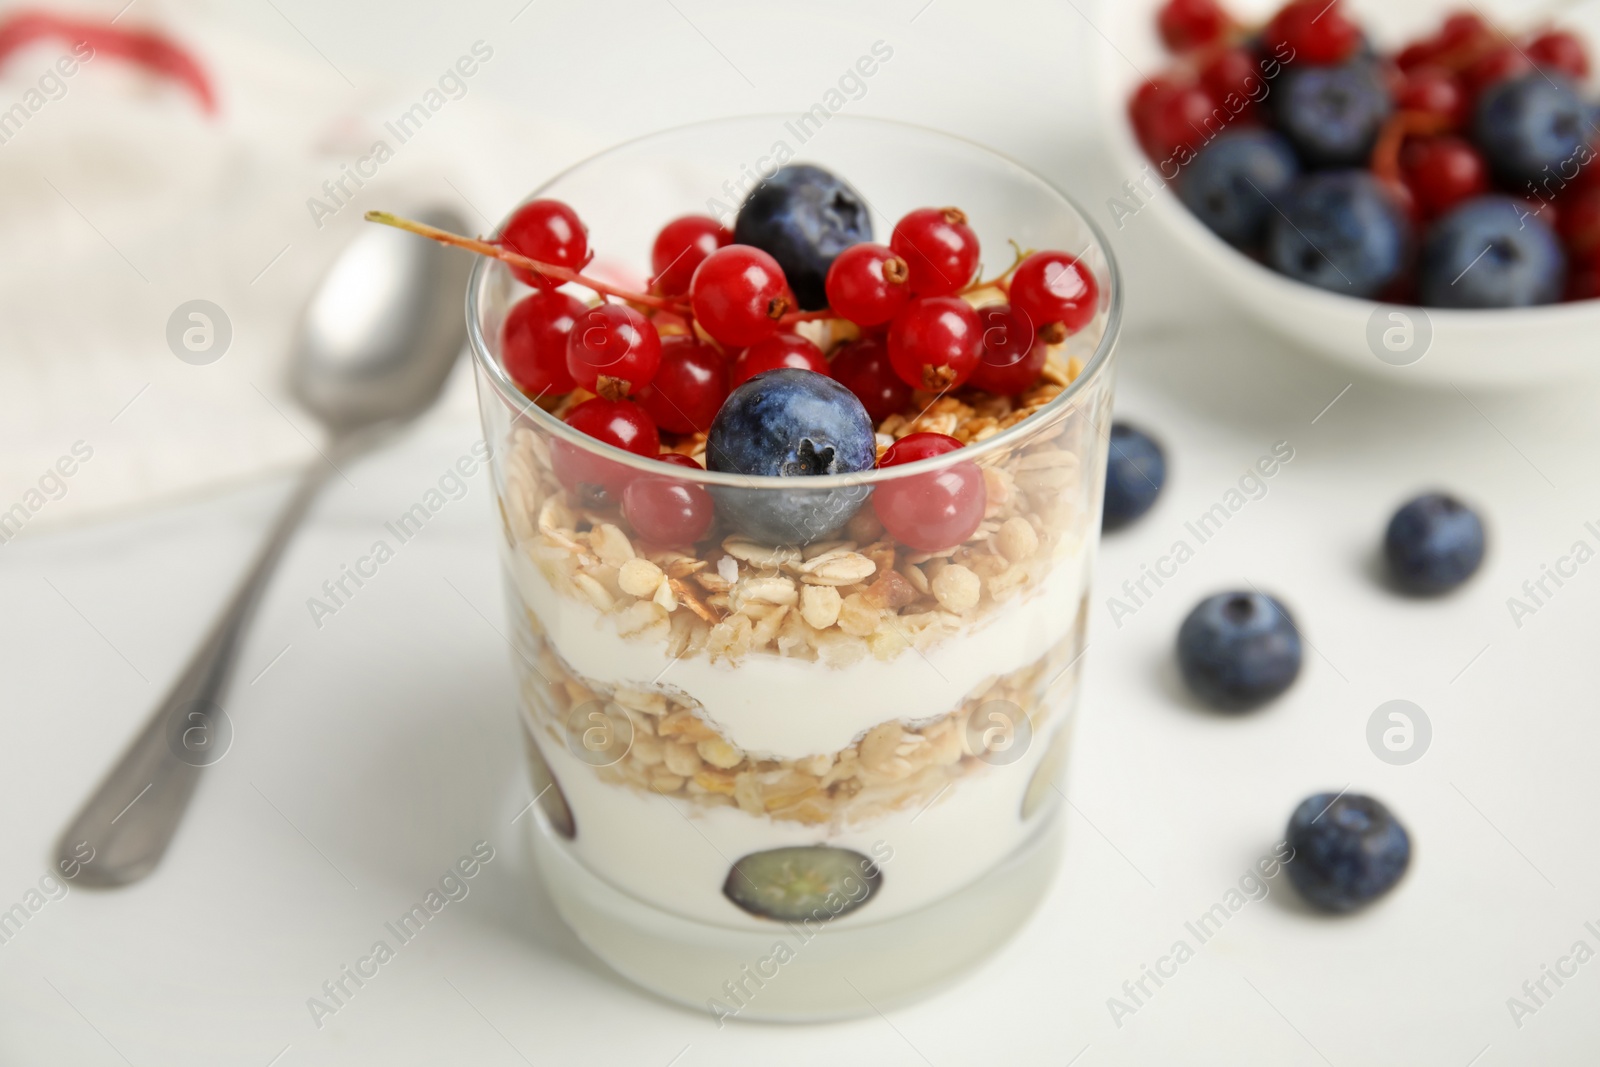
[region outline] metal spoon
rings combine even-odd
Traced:
[[[383,227],[368,227],[349,244],[320,283],[301,318],[289,380],[296,398],[330,430],[331,444],[305,472],[246,576],[210,633],[145,726],[67,828],[56,847],[60,870],[80,886],[111,887],[131,884],[153,871],[175,833],[203,767],[225,755],[232,730],[220,705],[247,626],[287,542],[320,488],[339,465],[433,404],[466,338],[462,301],[472,256]],[[421,216],[440,227],[461,231],[465,224],[450,211],[436,210]]]

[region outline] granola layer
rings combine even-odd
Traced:
[[[1012,763],[1049,730],[1074,691],[1087,602],[1083,600],[1068,635],[1037,660],[1004,676],[988,679],[955,708],[920,722],[880,721],[843,749],[791,760],[764,759],[742,751],[702,716],[694,696],[646,681],[615,686],[576,674],[542,635],[536,617],[527,612],[518,636],[520,677],[524,707],[540,744],[563,746],[576,753],[586,742],[581,732],[600,722],[608,732],[625,735],[612,749],[580,754],[600,780],[621,788],[687,800],[697,808],[735,807],[749,815],[811,825],[858,826],[894,812],[921,809],[965,776]]]

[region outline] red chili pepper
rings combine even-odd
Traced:
[[[125,29],[101,22],[68,17],[46,12],[23,10],[0,20],[0,64],[13,53],[36,41],[54,38],[71,44],[86,43],[96,52],[125,59],[158,74],[182,83],[194,94],[207,115],[217,111],[214,92],[208,76],[197,60],[179,45],[155,31]]]

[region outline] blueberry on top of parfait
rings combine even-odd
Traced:
[[[809,369],[783,368],[757,374],[729,394],[708,431],[705,456],[708,470],[789,479],[850,473],[874,469],[876,461],[875,429],[860,400],[838,381]],[[784,492],[772,487],[714,486],[719,515],[748,537],[770,544],[805,544],[832,535],[851,518],[870,493],[864,486],[808,491],[797,486]]]
[[[834,258],[848,246],[873,240],[871,216],[863,199],[850,185],[824,169],[810,164],[792,164],[781,167],[752,191],[741,206],[734,225],[734,242],[761,248],[778,261],[802,310],[816,310],[827,306],[825,279]]]

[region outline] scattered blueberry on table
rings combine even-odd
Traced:
[[[1102,524],[1104,531],[1118,529],[1141,517],[1154,503],[1165,484],[1166,474],[1165,455],[1159,443],[1142,431],[1126,423],[1115,422],[1110,433]]]
[[[1243,711],[1262,705],[1284,692],[1296,679],[1302,662],[1302,648],[1298,630],[1284,606],[1271,596],[1253,591],[1216,594],[1202,601],[1183,622],[1178,633],[1177,652],[1181,673],[1190,690],[1205,703],[1222,710]]]
[[[1404,874],[1412,857],[1408,832],[1382,803],[1364,795],[1323,793],[1308,797],[1297,806],[1288,823],[1286,838],[1294,853],[1286,868],[1290,881],[1309,904],[1325,912],[1346,913],[1359,909],[1388,892]]]
[[[1425,595],[1448,592],[1464,582],[1480,567],[1485,551],[1485,532],[1481,519],[1471,508],[1448,494],[1430,493],[1415,498],[1401,507],[1390,520],[1384,537],[1384,553],[1390,574],[1396,584],[1405,591]]]

